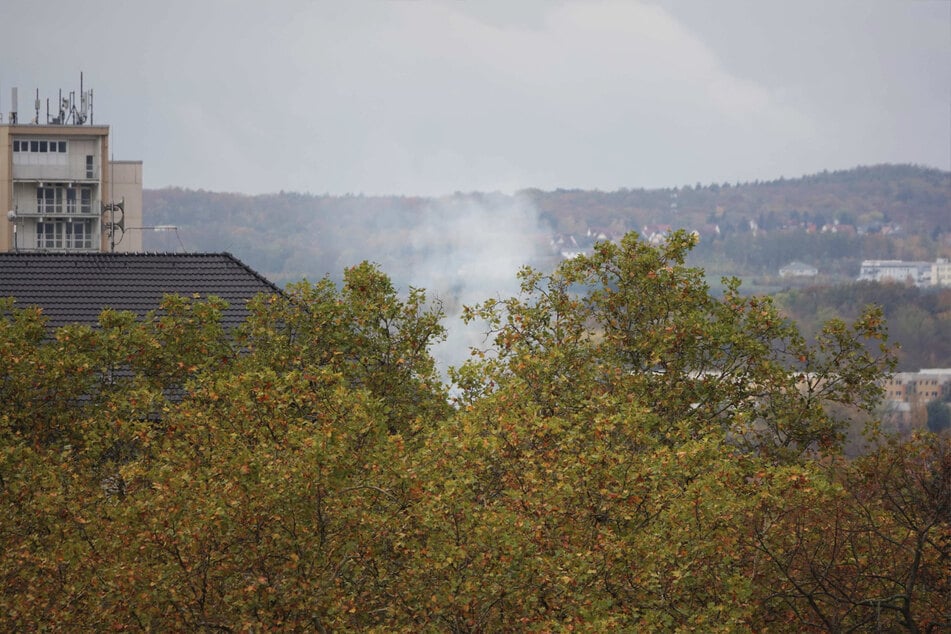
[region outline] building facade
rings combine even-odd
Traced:
[[[28,123],[22,123],[17,107],[16,89],[12,89],[12,109],[0,126],[0,202],[5,217],[0,222],[0,251],[93,252],[116,251],[133,252],[142,250],[142,161],[110,161],[109,126],[92,124],[92,91],[81,93],[81,110],[73,104],[74,98],[60,99],[59,113],[53,117],[47,112],[45,124],[40,122],[40,100],[36,100],[36,116]]]
[[[932,266],[931,281],[933,286],[946,287],[951,287],[951,262],[946,258],[938,258]]]
[[[911,284],[917,286],[931,286],[931,279],[932,265],[928,262],[923,262],[892,260],[866,260],[861,263],[860,273],[856,281],[894,282]]]
[[[930,401],[948,399],[951,394],[951,368],[931,368],[913,372],[903,372],[895,373],[887,377],[883,385],[884,393],[884,421],[890,423],[896,431],[907,432],[924,426],[927,420],[926,407]]]

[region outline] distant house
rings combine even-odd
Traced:
[[[673,229],[671,225],[667,224],[655,224],[653,225],[646,225],[642,228],[641,237],[650,244],[656,246],[664,243],[667,239]]]
[[[247,302],[256,295],[280,293],[280,289],[229,253],[71,253],[11,252],[0,254],[0,298],[14,297],[19,308],[34,306],[42,308],[50,329],[73,323],[96,325],[99,314],[105,308],[133,312],[141,318],[148,312],[157,309],[163,297],[168,294],[205,297],[216,296],[228,302],[228,307],[222,312],[222,325],[227,329],[241,325],[248,315]]]
[[[814,277],[818,275],[818,270],[816,267],[797,261],[793,261],[778,270],[781,278],[794,277]]]

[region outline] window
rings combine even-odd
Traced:
[[[17,153],[61,154],[65,155],[67,152],[67,141],[63,140],[36,140],[14,139],[12,145],[13,151]],[[57,157],[61,160],[65,160],[65,157]]]
[[[52,187],[37,187],[37,212],[41,214],[50,214],[57,213],[56,196],[56,189]],[[60,211],[61,209],[62,194],[60,193]]]
[[[92,188],[84,187],[80,189],[80,213],[87,214],[92,213]]]
[[[84,222],[71,222],[67,224],[67,242],[69,247],[74,248],[84,248]]]
[[[37,214],[47,214],[78,213],[92,213],[92,188],[79,188],[81,194],[77,195],[77,188],[60,186],[56,187],[37,187]],[[81,205],[77,206],[77,197]]]
[[[68,234],[71,234],[72,240],[67,239],[70,248],[81,249],[88,249],[92,248],[92,221],[85,220],[83,221],[75,221],[68,224],[67,227]]]
[[[77,190],[72,187],[67,188],[65,193],[66,205],[66,213],[77,213]]]
[[[86,155],[86,178],[94,178],[93,165],[93,155]]]
[[[93,249],[93,221],[89,220],[68,221],[57,220],[39,222],[36,226],[36,247],[43,249]]]
[[[60,221],[55,222],[51,221],[37,223],[37,248],[59,249],[63,248],[64,223]]]
[[[46,240],[47,230],[51,228],[51,223],[42,222],[38,222],[36,226],[36,244],[37,248],[46,248]],[[52,239],[52,234],[50,230],[50,239]]]

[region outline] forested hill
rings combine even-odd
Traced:
[[[620,230],[628,219],[636,218],[639,224],[670,223],[700,227],[717,224],[722,232],[745,232],[754,222],[760,231],[814,226],[818,229],[835,222],[865,230],[874,230],[885,224],[899,225],[908,233],[951,232],[951,173],[910,165],[881,165],[805,176],[800,178],[748,183],[695,184],[672,189],[624,189],[614,192],[563,190],[552,192],[531,191],[532,197],[543,212],[561,227],[575,219],[610,230]]]
[[[581,190],[524,190],[513,195],[494,193],[460,193],[442,198],[345,196],[282,193],[254,196],[170,188],[143,192],[146,225],[178,225],[181,243],[168,234],[146,234],[144,243],[149,250],[230,251],[278,283],[339,273],[344,267],[366,259],[377,261],[398,280],[419,261],[420,249],[432,251],[431,243],[420,245],[420,227],[429,229],[436,244],[448,233],[474,241],[493,240],[494,230],[521,233],[526,257],[555,259],[566,243],[583,248],[598,236],[615,238],[632,229],[646,235],[669,227],[696,230],[702,237],[697,261],[718,275],[769,276],[790,259],[804,259],[841,282],[857,273],[858,261],[867,258],[931,259],[951,252],[951,173],[912,165],[881,165],[764,182],[699,184],[665,189],[623,189],[612,192]]]

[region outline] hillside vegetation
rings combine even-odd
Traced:
[[[627,189],[611,192],[572,190],[525,190],[512,195],[493,193],[458,194],[441,198],[337,196],[286,193],[252,196],[177,189],[145,190],[144,203],[148,224],[174,224],[188,250],[230,251],[277,283],[332,275],[364,259],[380,263],[399,284],[405,283],[422,257],[418,236],[431,226],[447,235],[434,235],[426,246],[460,236],[477,248],[481,241],[492,240],[489,230],[523,232],[524,253],[549,271],[559,261],[563,243],[573,241],[580,248],[590,248],[597,237],[618,239],[629,230],[644,234],[680,228],[698,232],[701,239],[690,260],[713,276],[736,275],[775,289],[778,268],[796,259],[818,266],[824,280],[839,281],[855,279],[862,259],[932,260],[938,256],[951,256],[951,173],[914,166],[885,165],[765,182],[684,186],[672,189]],[[165,234],[145,234],[146,248],[173,251],[181,246]],[[533,222],[516,224],[511,220],[514,215],[529,215]],[[464,215],[465,226],[451,222]],[[429,287],[426,279],[416,283]]]
[[[834,317],[850,320],[856,318],[867,305],[880,306],[887,321],[889,338],[899,346],[897,351],[898,369],[904,371],[916,371],[924,368],[947,367],[951,364],[951,289],[923,289],[896,283],[884,284],[864,282],[837,286],[819,286],[786,291],[776,296],[777,305],[800,326],[808,337],[819,331],[823,322]]]
[[[148,224],[178,225],[180,241],[170,233],[145,235],[149,250],[230,251],[277,284],[329,276],[339,282],[339,272],[365,259],[379,264],[402,290],[418,285],[429,289],[449,306],[502,292],[498,286],[524,262],[551,271],[568,251],[590,251],[597,239],[617,239],[628,231],[638,231],[644,239],[677,227],[697,232],[700,239],[687,261],[706,270],[708,284],[722,293],[721,276],[742,277],[744,293],[770,294],[792,287],[822,286],[830,289],[786,294],[781,305],[812,334],[818,322],[835,315],[853,319],[867,301],[882,306],[891,323],[893,341],[899,342],[901,369],[951,365],[948,320],[947,293],[928,294],[909,289],[848,290],[863,259],[929,260],[951,256],[951,173],[913,166],[883,165],[767,182],[701,185],[655,190],[633,189],[610,192],[571,190],[457,194],[441,198],[334,196],[288,193],[254,196],[174,189],[146,190],[144,203]],[[819,276],[802,280],[778,277],[778,269],[795,260],[816,266]],[[509,270],[492,271],[500,262],[509,264]]]

